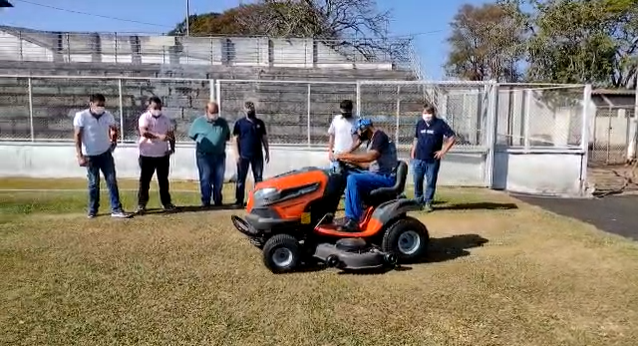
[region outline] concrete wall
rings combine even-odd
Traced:
[[[583,196],[583,188],[586,184],[583,180],[582,173],[584,154],[576,153],[526,152],[513,150],[505,150],[495,152],[494,188],[520,193],[545,195],[565,197]]]
[[[230,37],[186,37],[107,34],[56,33],[5,27],[0,29],[0,60],[11,61],[41,61],[67,63],[167,64],[177,64],[215,66],[269,66],[307,68],[353,69],[357,68],[391,70],[395,67],[392,61],[368,60],[355,50],[347,50],[329,43],[311,39],[281,39]]]
[[[74,146],[70,144],[24,143],[0,143],[0,159],[3,163],[0,167],[0,177],[70,178],[86,178],[86,171],[77,165]],[[456,152],[449,155],[442,166],[439,180],[441,185],[464,186],[486,186],[485,169],[485,153],[477,152]],[[268,177],[305,166],[328,166],[329,162],[325,149],[309,149],[290,147],[275,147],[271,148],[271,162],[265,168],[264,177]],[[178,145],[171,163],[171,177],[175,179],[198,179],[195,161],[194,149],[193,145]],[[130,178],[137,179],[139,175],[139,169],[137,160],[138,150],[134,145],[124,145],[117,147],[114,153],[119,178]],[[226,164],[226,178],[229,179],[236,173],[234,157],[229,149]],[[409,182],[413,181],[410,175]]]
[[[580,196],[582,154],[548,153],[529,153],[502,151],[495,153],[493,188],[516,192],[565,196]],[[0,177],[71,178],[84,178],[86,174],[85,169],[77,166],[73,144],[19,143],[0,143]],[[486,162],[487,152],[479,150],[472,151],[459,149],[449,154],[443,162],[440,173],[439,184],[443,186],[462,186],[485,187],[489,186],[488,167]],[[310,149],[274,146],[271,150],[271,163],[266,165],[264,174],[266,178],[277,174],[307,166],[325,166],[329,165],[325,149]],[[190,145],[179,145],[171,163],[171,178],[176,179],[186,179],[197,180],[197,172],[194,157],[194,148]],[[119,178],[137,179],[139,174],[137,147],[130,145],[122,145],[117,148],[114,154]],[[236,172],[232,151],[228,150],[226,178],[230,179]],[[411,174],[408,181],[412,185]]]

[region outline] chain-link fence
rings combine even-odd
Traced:
[[[243,116],[243,106],[246,101],[252,101],[260,118],[265,122],[270,143],[290,145],[319,146],[325,147],[328,142],[328,128],[333,117],[340,112],[339,105],[342,100],[356,100],[357,88],[355,82],[332,83],[328,82],[267,81],[251,81],[217,80],[217,99],[220,106],[220,113],[227,119],[232,122]]]
[[[457,134],[456,148],[478,148],[482,150],[491,146],[492,134],[497,133],[497,143],[512,147],[570,149],[582,147],[583,86],[558,86],[546,87],[519,85],[501,85],[485,82],[436,82],[383,81],[334,82],[298,81],[175,79],[168,78],[56,77],[0,77],[0,140],[48,141],[72,141],[72,119],[75,113],[88,107],[88,96],[93,93],[103,93],[107,99],[107,108],[116,118],[122,130],[122,141],[131,142],[138,138],[137,119],[146,108],[150,96],[158,96],[163,100],[165,113],[173,119],[177,127],[177,140],[189,142],[186,134],[194,118],[203,114],[206,102],[213,99],[219,103],[221,113],[231,124],[243,115],[244,101],[254,101],[258,116],[265,121],[271,144],[279,145],[294,145],[310,147],[325,147],[328,142],[328,128],[333,116],[339,113],[339,103],[348,98],[355,103],[357,113],[370,118],[396,141],[400,150],[407,151],[414,139],[414,128],[426,102],[436,105],[440,116],[447,121]],[[489,120],[490,114],[494,114],[497,131]],[[497,97],[490,97],[494,87],[499,90]]]
[[[595,165],[604,165],[625,164],[630,143],[635,140],[636,130],[635,121],[635,107],[627,107],[609,106],[607,107],[597,107],[592,122],[590,137],[591,141],[591,147],[589,153],[590,164]]]
[[[510,147],[531,148],[545,148],[549,147],[565,149],[571,148],[582,149],[582,142],[584,107],[584,85],[551,85],[547,86],[512,84],[500,84],[499,88],[497,116],[497,143]]]

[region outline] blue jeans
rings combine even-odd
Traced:
[[[414,185],[414,192],[416,201],[421,204],[430,204],[433,202],[434,198],[440,165],[440,160],[423,161],[423,160],[414,159],[412,162]],[[423,184],[426,180],[425,197],[423,192],[424,188]]]
[[[252,168],[253,178],[255,184],[262,181],[262,177],[264,164],[263,157],[259,156],[249,158],[241,157],[237,165],[236,195],[236,204],[244,204],[245,188],[245,183],[248,173],[249,167]]]
[[[115,166],[113,157],[110,150],[109,150],[102,154],[94,156],[87,156],[88,161],[87,168],[88,187],[89,197],[89,214],[95,214],[99,211],[100,197],[100,170],[104,176],[109,191],[111,210],[113,212],[117,212],[122,211],[122,207],[119,196],[119,191],[117,183]]]
[[[202,206],[209,206],[211,203],[211,196],[215,205],[219,206],[222,205],[222,191],[224,180],[226,155],[224,154],[219,155],[200,153],[196,153],[196,161],[199,174],[201,198]]]
[[[390,187],[394,185],[396,177],[392,175],[385,175],[367,172],[363,173],[352,173],[348,175],[345,192],[345,215],[348,219],[359,222],[364,212],[361,195],[365,195],[378,188],[385,187]]]

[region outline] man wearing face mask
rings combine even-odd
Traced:
[[[149,198],[150,183],[154,174],[157,173],[157,178],[159,189],[160,201],[165,211],[171,211],[176,208],[172,203],[169,188],[169,182],[168,178],[170,166],[170,157],[175,151],[175,141],[173,125],[171,119],[162,112],[162,100],[158,97],[151,97],[147,111],[140,116],[138,122],[140,137],[138,142],[139,150],[139,159],[140,173],[138,195],[138,202],[137,213],[143,213],[146,209]]]
[[[235,122],[233,131],[235,156],[237,163],[236,202],[236,207],[243,207],[245,194],[245,183],[247,176],[249,167],[252,168],[253,177],[255,183],[261,182],[264,165],[264,154],[262,151],[262,145],[265,152],[265,162],[269,163],[269,147],[267,139],[266,130],[264,122],[256,117],[255,107],[253,102],[247,101],[244,106],[244,110],[246,117],[240,119]]]
[[[416,124],[414,141],[411,150],[411,154],[415,193],[415,198],[424,208],[428,212],[432,211],[432,203],[434,198],[440,165],[441,160],[452,147],[455,141],[455,133],[445,121],[436,117],[436,111],[434,106],[426,104],[423,111],[422,117]],[[423,183],[426,179],[425,197],[423,193]]]
[[[73,120],[74,132],[74,138],[78,163],[82,167],[86,167],[87,171],[89,196],[88,217],[92,218],[96,217],[99,209],[100,189],[100,170],[104,176],[109,191],[111,210],[111,216],[117,218],[129,218],[130,214],[125,213],[120,202],[119,191],[117,183],[115,166],[112,151],[117,140],[117,124],[113,116],[110,112],[105,111],[105,97],[101,94],[95,94],[90,96],[89,102],[90,108],[76,113]]]
[[[367,152],[362,154],[344,153],[335,155],[335,159],[344,161],[358,166],[369,171],[358,173],[350,173],[346,179],[345,200],[345,212],[346,220],[341,230],[352,232],[359,231],[359,223],[364,213],[361,196],[368,193],[377,188],[393,186],[396,180],[396,169],[398,162],[395,145],[383,131],[374,127],[370,119],[363,118],[358,120],[353,128],[353,134],[357,134],[362,141],[368,141]]]
[[[222,206],[222,190],[224,181],[226,156],[226,144],[230,139],[230,130],[227,121],[219,116],[219,106],[214,102],[209,102],[206,106],[206,115],[195,119],[189,130],[188,136],[196,142],[196,159],[199,175],[202,206],[209,207],[211,203],[211,196],[215,206]]]
[[[361,143],[358,136],[354,135],[352,130],[359,117],[353,116],[353,102],[350,100],[343,100],[340,104],[340,108],[341,114],[334,117],[331,123],[328,131],[329,135],[329,145],[328,143],[329,159],[331,162],[331,168],[335,170],[338,164],[334,157],[335,155],[343,153],[351,153],[359,147]]]

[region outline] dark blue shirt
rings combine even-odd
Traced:
[[[240,156],[247,159],[263,157],[262,146],[262,142],[263,138],[266,134],[265,123],[261,120],[256,118],[251,120],[244,117],[235,122],[233,132],[233,136],[237,136],[238,146]]]
[[[455,136],[454,132],[444,120],[435,117],[428,125],[422,118],[417,123],[415,129],[415,138],[417,141],[415,155],[415,159],[426,161],[430,161],[434,160],[434,153],[442,149],[445,136],[448,138]]]

